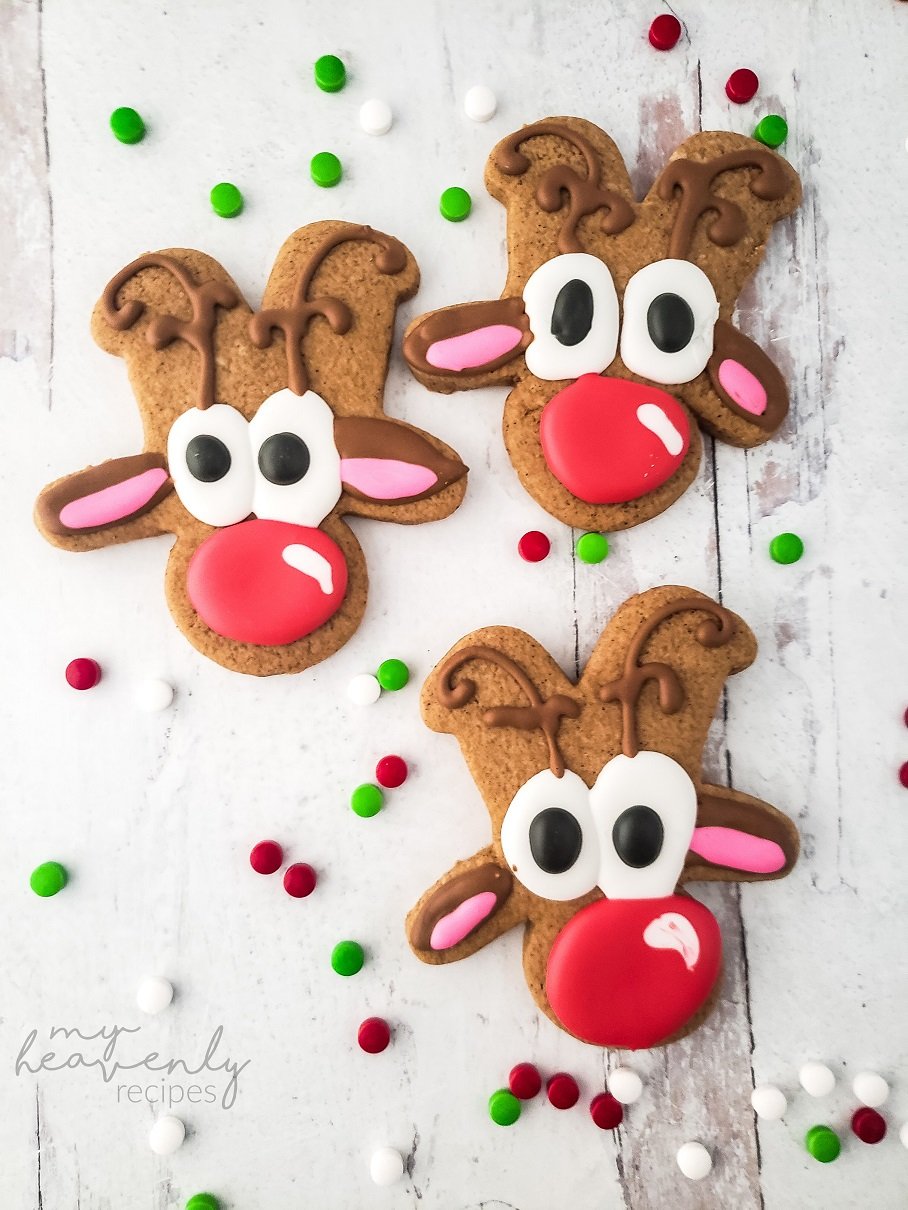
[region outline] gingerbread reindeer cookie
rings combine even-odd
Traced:
[[[447,307],[417,319],[405,333],[404,354],[417,379],[442,393],[502,383],[512,387],[504,410],[503,435],[511,461],[527,491],[553,516],[572,526],[609,531],[624,529],[660,514],[683,493],[697,474],[702,444],[698,426],[735,446],[752,447],[768,439],[781,425],[789,409],[785,382],[770,357],[731,323],[738,292],[759,263],[772,225],[795,209],[802,195],[797,174],[776,152],[742,135],[718,132],[697,133],[678,147],[644,200],[637,203],[623,159],[611,139],[595,125],[577,118],[559,116],[528,125],[500,142],[492,151],[486,170],[487,189],[507,208],[508,277],[501,299]]]
[[[275,262],[260,310],[253,312],[221,265],[198,251],[174,250],[143,255],[112,278],[94,312],[91,331],[103,349],[125,358],[144,428],[145,450],[65,477],[45,487],[35,506],[38,527],[50,543],[79,552],[161,534],[177,535],[167,567],[166,592],[172,613],[181,631],[203,654],[230,669],[260,675],[301,671],[334,653],[353,635],[363,615],[367,592],[366,566],[359,543],[341,518],[348,514],[406,523],[436,520],[452,513],[464,496],[466,467],[439,439],[383,414],[383,393],[396,308],[418,288],[418,268],[400,241],[364,226],[322,221],[299,230],[287,239]]]
[[[491,818],[492,843],[452,868],[421,899],[406,919],[409,943],[422,961],[439,965],[468,957],[514,927],[524,928],[523,963],[527,983],[540,1009],[564,1030],[593,1045],[638,1049],[664,1044],[692,1030],[710,1010],[718,991],[723,943],[713,914],[683,890],[686,881],[774,879],[789,873],[798,855],[798,834],[792,822],[771,805],[745,794],[703,781],[701,753],[725,678],[747,667],[757,654],[754,636],[739,617],[692,589],[665,586],[633,597],[619,609],[600,639],[578,684],[573,685],[541,646],[522,631],[496,626],[470,634],[457,644],[426,680],[422,700],[424,719],[433,730],[455,735]]]

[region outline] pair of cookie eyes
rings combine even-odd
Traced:
[[[616,357],[620,332],[621,358],[628,370],[657,383],[679,384],[691,381],[703,371],[713,351],[713,330],[720,310],[713,286],[700,268],[688,261],[667,259],[650,263],[631,277],[624,291],[621,322],[616,287],[606,263],[588,253],[568,253],[551,259],[535,270],[524,288],[523,301],[533,339],[525,351],[526,367],[538,378],[555,381],[604,371]]]

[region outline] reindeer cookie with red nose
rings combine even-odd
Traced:
[[[740,618],[693,589],[666,586],[633,597],[620,608],[601,637],[578,684],[573,685],[541,645],[521,631],[495,626],[464,637],[434,670],[423,687],[423,718],[433,730],[454,734],[491,817],[493,842],[451,869],[424,895],[406,919],[408,936],[416,955],[426,963],[443,964],[466,958],[514,927],[524,928],[523,962],[526,981],[539,1007],[561,1028],[595,1046],[635,1049],[658,1046],[691,1031],[708,1012],[718,992],[722,941],[714,915],[682,888],[687,881],[775,879],[789,873],[798,855],[798,833],[792,822],[768,803],[733,790],[703,782],[701,752],[726,677],[748,667],[756,655],[755,638]]]
[[[167,567],[166,589],[171,611],[182,632],[203,654],[230,669],[260,675],[300,671],[335,653],[355,632],[364,611],[368,581],[361,547],[341,518],[348,514],[406,523],[430,521],[449,515],[464,497],[466,468],[441,441],[383,413],[383,391],[397,305],[418,288],[418,268],[400,241],[364,226],[322,221],[294,232],[278,253],[260,310],[253,312],[221,265],[198,251],[176,250],[142,255],[110,280],[93,314],[92,331],[101,348],[125,358],[144,426],[144,453],[110,460],[46,486],[35,506],[38,528],[51,543],[76,552],[163,534],[177,535]]]
[[[500,384],[509,385],[502,430],[510,459],[526,490],[552,515],[568,525],[610,531],[631,527],[661,513],[683,493],[698,472],[702,443],[698,427],[735,446],[752,447],[772,436],[787,415],[788,395],[782,376],[767,354],[731,324],[739,290],[759,263],[772,225],[795,209],[802,195],[797,174],[775,151],[736,133],[706,132],[695,135],[678,147],[643,202],[636,201],[622,156],[603,130],[576,117],[537,121],[503,140],[493,150],[486,169],[486,187],[507,209],[509,270],[504,293],[498,301],[468,303],[438,310],[416,320],[405,333],[404,355],[420,383],[443,392]]]

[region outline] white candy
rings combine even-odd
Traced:
[[[900,1127],[899,1137],[902,1144],[908,1150],[908,1122],[906,1122]]]
[[[363,706],[370,705],[377,701],[381,694],[381,685],[375,676],[371,674],[361,674],[354,677],[348,682],[346,690],[349,700],[357,705]]]
[[[139,986],[136,998],[139,1009],[145,1013],[154,1015],[162,1011],[172,1003],[174,992],[172,984],[165,978],[161,976],[149,976],[142,980]]]
[[[883,1077],[874,1072],[865,1071],[857,1074],[854,1078],[852,1086],[855,1097],[864,1105],[875,1108],[882,1106],[888,1098],[890,1090],[888,1083]]]
[[[390,106],[381,99],[370,99],[361,106],[359,113],[359,118],[362,129],[370,135],[384,135],[390,130],[393,123],[393,115]]]
[[[616,1069],[608,1076],[608,1089],[618,1102],[625,1105],[630,1104],[638,1100],[642,1093],[643,1085],[641,1078],[636,1072],[628,1068],[621,1067]]]
[[[475,122],[487,122],[494,116],[497,110],[497,100],[495,94],[487,86],[477,85],[470,88],[467,92],[464,99],[464,109],[467,116]]]
[[[370,1163],[370,1175],[375,1184],[381,1186],[389,1186],[398,1182],[402,1177],[404,1170],[404,1160],[398,1151],[390,1147],[380,1147],[373,1152]]]
[[[177,1116],[165,1115],[157,1120],[152,1127],[148,1137],[151,1150],[157,1155],[164,1156],[172,1154],[178,1150],[185,1138],[185,1125]]]
[[[164,680],[150,678],[139,682],[135,687],[134,696],[135,703],[138,708],[146,712],[159,712],[168,708],[172,703],[174,696],[174,688]]]
[[[752,1091],[751,1103],[754,1110],[759,1118],[767,1120],[777,1120],[783,1117],[787,1109],[787,1099],[780,1089],[772,1085],[758,1086]]]
[[[684,1144],[677,1152],[677,1163],[683,1175],[692,1180],[701,1180],[709,1174],[712,1168],[712,1159],[706,1148],[699,1142],[692,1141]]]
[[[810,1061],[802,1065],[799,1072],[799,1080],[804,1090],[811,1096],[820,1097],[828,1095],[835,1086],[835,1076],[828,1066],[816,1061]]]

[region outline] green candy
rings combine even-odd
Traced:
[[[519,1119],[521,1112],[521,1104],[518,1098],[507,1089],[499,1089],[490,1096],[488,1104],[488,1110],[492,1121],[501,1126],[509,1126],[513,1124]]]
[[[356,787],[351,796],[350,805],[355,814],[363,818],[369,818],[375,816],[382,808],[384,801],[382,790],[376,785],[368,783]]]
[[[109,120],[111,131],[120,142],[126,144],[136,144],[144,138],[146,132],[146,128],[143,120],[137,111],[129,107],[119,107],[112,112]]]
[[[808,1130],[805,1137],[805,1146],[810,1155],[822,1164],[834,1161],[841,1152],[841,1143],[836,1133],[826,1125],[815,1125]]]
[[[602,562],[607,556],[609,552],[609,546],[607,538],[603,534],[596,532],[589,532],[582,535],[576,542],[575,549],[578,558],[583,562],[589,564],[597,564]]]
[[[185,1210],[220,1210],[220,1204],[217,1198],[212,1194],[205,1192],[194,1194],[190,1197],[185,1206]]]
[[[779,115],[771,114],[763,117],[753,131],[753,138],[771,148],[777,148],[785,141],[788,135],[788,125],[785,119]]]
[[[313,156],[310,162],[310,172],[313,182],[324,188],[329,188],[337,185],[342,177],[342,166],[338,157],[330,152],[324,151]]]
[[[769,552],[772,559],[777,563],[787,565],[797,562],[802,556],[804,552],[804,542],[794,533],[782,533],[772,539],[769,546]]]
[[[406,686],[409,680],[410,673],[407,665],[401,660],[392,658],[383,661],[378,668],[376,676],[383,690],[396,691]]]
[[[68,879],[67,870],[57,861],[48,861],[38,866],[32,873],[30,877],[30,885],[33,892],[41,897],[51,897],[57,894],[66,886]]]
[[[334,971],[338,974],[345,977],[351,976],[359,972],[364,964],[364,954],[363,947],[357,942],[353,940],[345,940],[336,944],[332,951],[331,958],[331,964]]]
[[[346,72],[344,62],[335,55],[328,54],[319,57],[314,64],[314,76],[317,87],[323,91],[331,93],[339,91],[346,85]]]
[[[444,190],[440,198],[439,206],[440,212],[445,219],[452,222],[459,222],[465,220],[471,212],[472,204],[470,194],[464,189],[460,187],[451,187]]]
[[[225,218],[233,218],[242,212],[244,203],[242,194],[236,186],[228,182],[221,182],[212,188],[210,194],[210,200],[213,211],[219,216]]]

